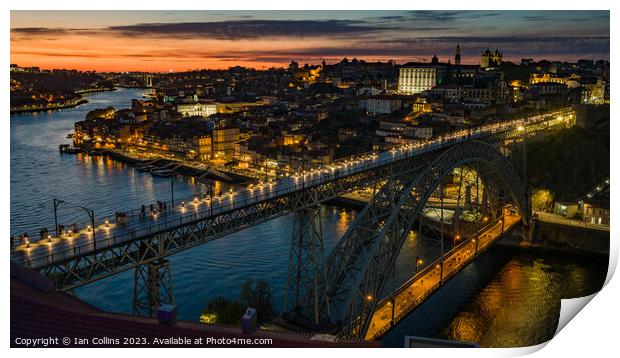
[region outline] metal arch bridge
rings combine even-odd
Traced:
[[[141,314],[152,314],[159,301],[173,302],[169,279],[169,270],[165,257],[294,211],[300,230],[296,230],[297,251],[291,250],[291,260],[307,260],[297,267],[309,264],[314,277],[313,287],[318,287],[323,281],[324,289],[312,289],[314,313],[340,317],[346,335],[359,335],[365,329],[360,320],[373,308],[359,300],[359,287],[379,293],[383,285],[384,268],[398,251],[399,225],[408,225],[407,218],[417,215],[416,209],[425,197],[409,195],[432,187],[431,178],[438,178],[446,169],[437,158],[448,158],[441,152],[464,155],[460,157],[463,163],[478,158],[483,163],[501,163],[495,148],[478,140],[499,142],[558,125],[564,125],[575,117],[571,108],[523,119],[497,123],[451,133],[423,143],[403,146],[379,153],[345,160],[305,173],[284,178],[254,187],[247,187],[210,200],[194,199],[180,205],[169,205],[171,210],[146,217],[133,213],[121,220],[100,220],[98,226],[26,243],[14,248],[11,253],[11,260],[48,275],[58,289],[67,290],[131,269],[135,268],[134,312]],[[320,267],[318,231],[308,236],[306,228],[314,228],[312,211],[321,203],[357,189],[374,185],[379,182],[386,182],[361,217],[374,221],[374,232],[367,248],[359,244],[363,225],[357,225],[349,230],[332,255],[327,266]],[[498,188],[518,188],[518,181],[511,173]],[[333,276],[330,280],[320,280],[318,272],[326,267]],[[522,194],[513,194],[513,201],[524,207]],[[325,305],[319,294],[332,296],[331,305]],[[298,279],[297,287],[292,290],[299,297],[303,290]],[[385,237],[391,238],[389,247],[380,244]],[[362,257],[373,257],[372,262],[358,260]],[[388,218],[389,225],[385,226],[379,218]],[[393,210],[397,202],[401,209]],[[308,260],[308,251],[314,256]],[[405,196],[407,188],[413,189]],[[491,170],[495,165],[486,165]]]
[[[385,286],[395,267],[396,259],[405,241],[419,219],[430,196],[440,188],[442,181],[452,173],[455,168],[465,165],[476,168],[485,187],[484,209],[492,219],[489,225],[496,225],[498,217],[503,219],[504,206],[509,203],[517,209],[524,225],[529,226],[530,211],[527,193],[520,177],[509,161],[492,144],[476,141],[468,141],[456,145],[439,154],[428,165],[390,177],[352,224],[339,242],[327,261],[326,283],[322,290],[324,296],[319,313],[338,323],[344,336],[366,339],[372,317]]]

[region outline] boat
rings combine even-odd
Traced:
[[[154,167],[149,165],[137,165],[136,168],[138,171],[149,172],[153,169],[154,169]]]
[[[81,149],[70,146],[72,145],[66,144],[63,144],[59,145],[59,151],[62,153],[76,154],[81,152]]]
[[[148,160],[150,161],[145,161],[137,163],[136,165],[136,169],[139,171],[147,171],[149,172],[154,169],[158,169],[157,168],[154,164],[157,160]]]
[[[153,169],[150,171],[153,175],[157,176],[166,177],[170,177],[174,174],[174,170],[167,170],[157,169]]]

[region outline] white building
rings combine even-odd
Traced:
[[[177,105],[177,112],[181,113],[185,117],[198,116],[207,117],[217,113],[217,108],[216,104],[212,103],[182,103]]]
[[[402,100],[398,98],[386,96],[376,96],[367,98],[361,101],[361,107],[366,110],[366,112],[373,114],[390,114],[395,111],[400,110],[402,106]]]
[[[430,89],[438,84],[438,69],[435,67],[420,65],[422,66],[408,66],[406,65],[400,68],[398,87],[398,92],[401,94],[410,95],[419,93]]]

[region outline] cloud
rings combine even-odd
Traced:
[[[171,36],[202,37],[223,40],[257,39],[261,38],[329,36],[364,34],[390,29],[388,27],[371,25],[362,21],[342,20],[240,20],[236,21],[202,22],[170,23],[148,23],[124,26],[111,26],[108,30],[134,36]]]
[[[416,21],[443,22],[454,22],[454,21],[471,19],[473,20],[477,19],[502,15],[500,12],[482,11],[428,11],[409,11],[408,15],[409,20]]]
[[[70,31],[72,29],[60,28],[34,27],[25,27],[23,28],[11,28],[11,32],[16,34],[35,35],[53,35],[64,34]]]

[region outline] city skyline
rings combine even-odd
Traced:
[[[251,11],[11,11],[11,62],[23,66],[38,66],[42,68],[70,68],[100,71],[140,71],[163,72],[208,68],[223,69],[238,65],[260,69],[286,66],[292,59],[300,63],[318,64],[323,60],[331,64],[345,57],[376,61],[394,60],[398,63],[428,59],[435,54],[443,61],[452,58],[457,44],[461,46],[463,63],[477,64],[482,50],[500,48],[506,61],[517,61],[522,58],[574,61],[581,59],[609,59],[609,11]]]

